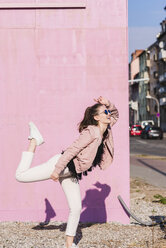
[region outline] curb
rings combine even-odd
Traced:
[[[130,156],[140,158],[148,159],[161,160],[166,160],[166,156],[157,156],[153,155],[139,154],[130,154]]]

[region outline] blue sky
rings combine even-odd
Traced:
[[[165,12],[164,8],[166,5],[166,0],[128,0],[128,15],[129,37],[129,59],[130,61],[131,53],[133,52],[137,49],[145,49],[149,46],[156,41],[156,36],[160,31],[161,30],[160,26],[160,22],[164,19],[166,18],[166,10]]]

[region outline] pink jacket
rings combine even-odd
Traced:
[[[89,125],[87,128],[83,129],[83,130],[80,134],[79,138],[73,142],[73,144],[65,150],[65,151],[58,161],[55,167],[55,171],[59,174],[66,166],[71,159],[73,159],[75,165],[76,173],[80,173],[89,169],[90,168],[95,157],[99,146],[101,144],[102,138],[101,134],[100,133],[99,127],[94,125]],[[118,111],[114,105],[110,103],[109,109],[111,110],[111,122],[109,126],[108,127],[108,138],[105,139],[103,143],[104,143],[104,152],[102,161],[100,165],[101,169],[103,170],[105,169],[112,163],[114,154],[114,146],[113,142],[112,129],[111,127],[115,124],[119,117],[119,115]]]

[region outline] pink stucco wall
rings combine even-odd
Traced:
[[[113,129],[115,148],[115,159],[110,168],[103,172],[96,169],[80,182],[81,191],[83,202],[82,221],[116,221],[128,224],[129,219],[116,197],[120,194],[129,206],[129,148],[128,125],[128,99],[127,62],[128,58],[127,45],[127,0],[85,0],[86,9],[23,10],[0,10],[0,138],[0,164],[1,168],[0,179],[0,221],[41,221],[46,219],[67,221],[68,209],[66,200],[60,185],[50,180],[42,182],[28,184],[18,183],[15,179],[15,171],[19,162],[22,151],[27,149],[29,131],[28,124],[30,120],[34,121],[41,131],[46,143],[37,149],[33,165],[40,164],[67,147],[78,136],[77,123],[82,119],[85,108],[94,103],[93,98],[102,95],[109,98],[119,108],[120,119]],[[103,186],[95,187],[96,182],[100,182]],[[55,0],[46,2],[67,2],[67,0],[60,1]],[[18,1],[8,1],[13,3]]]

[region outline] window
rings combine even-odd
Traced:
[[[153,60],[156,61],[157,61],[157,56],[156,52],[153,56]]]
[[[149,60],[150,58],[150,52],[149,50],[146,54],[146,59]]]
[[[141,126],[135,126],[137,127],[133,127],[132,130],[134,131],[138,131],[142,130]]]

